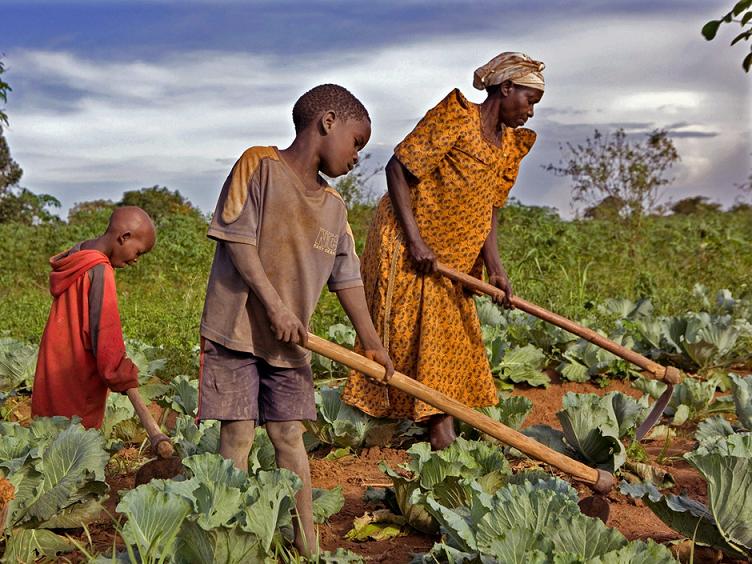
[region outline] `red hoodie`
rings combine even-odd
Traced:
[[[103,420],[108,389],[119,392],[138,386],[138,369],[126,356],[118,308],[114,272],[105,254],[92,250],[80,250],[78,245],[68,251],[51,258],[50,291],[54,299],[40,346],[32,395],[32,415],[37,416],[79,416],[86,428],[100,427]]]

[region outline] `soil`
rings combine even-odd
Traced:
[[[349,455],[336,460],[325,460],[326,450],[314,452],[310,461],[313,486],[323,488],[342,487],[345,500],[344,508],[325,524],[319,526],[320,545],[323,550],[335,550],[342,547],[363,555],[367,561],[395,564],[410,562],[415,554],[428,551],[440,538],[410,530],[405,536],[382,541],[354,542],[345,538],[355,518],[385,507],[381,503],[363,500],[367,487],[387,487],[392,484],[379,468],[379,462],[384,461],[393,468],[409,459],[406,450],[374,447],[365,449],[358,455]],[[689,544],[680,542],[681,537],[662,523],[644,504],[614,491],[604,498],[608,505],[607,525],[617,529],[630,540],[651,538],[657,542],[666,543],[686,562],[689,558]],[[663,441],[643,441],[649,462],[672,476],[676,484],[672,491],[706,502],[707,494],[704,479],[680,457],[694,448],[693,429],[686,429],[666,447]],[[518,387],[511,394],[528,397],[533,403],[533,408],[524,425],[546,424],[560,429],[556,413],[561,407],[561,398],[568,392],[605,394],[611,391],[619,391],[638,398],[642,394],[623,381],[610,381],[605,389],[591,383],[562,382],[555,374],[550,374],[552,381],[548,388]],[[107,478],[111,491],[101,519],[89,527],[91,544],[83,534],[79,537],[89,547],[106,554],[110,552],[114,543],[120,546],[120,540],[115,533],[108,513],[118,519],[115,508],[119,499],[118,492],[135,487],[139,458],[134,448],[118,454],[126,460],[118,462],[120,470]],[[708,549],[695,551],[694,562],[698,564],[714,562],[732,563],[736,561],[723,558],[719,552]],[[567,476],[542,464],[529,460],[513,460],[512,469],[539,467],[563,478]],[[574,482],[582,500],[590,497],[592,492],[583,484]],[[596,506],[605,501],[596,499]]]

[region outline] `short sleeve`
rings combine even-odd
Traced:
[[[335,259],[331,274],[328,281],[328,287],[330,291],[336,291],[363,285],[360,273],[360,262],[355,250],[355,245],[354,238],[349,223],[345,222],[345,228],[339,237],[336,252]]]
[[[536,138],[536,134],[531,130],[522,128],[515,130],[510,130],[512,134],[508,141],[510,145],[508,149],[509,153],[506,161],[507,165],[500,169],[499,179],[493,206],[497,208],[503,207],[506,202],[508,195],[515,183],[518,175],[521,162],[530,150],[535,142]]]
[[[459,91],[455,89],[425,115],[415,127],[395,149],[394,154],[405,167],[417,178],[421,179],[429,175],[439,164],[442,159],[455,144],[463,131],[467,126],[469,104]]]
[[[262,209],[262,184],[260,177],[261,161],[265,158],[277,158],[276,153],[271,147],[255,147],[247,150],[235,164],[224,184],[214,212],[212,217],[207,236],[213,239],[255,245],[257,240],[257,234]]]

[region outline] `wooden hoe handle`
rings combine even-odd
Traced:
[[[138,388],[132,388],[127,390],[126,394],[131,402],[142,425],[146,431],[151,445],[152,451],[161,458],[171,458],[174,454],[174,449],[168,437],[162,431],[152,416],[139,393]]]
[[[399,372],[395,371],[388,381],[388,384],[425,402],[534,458],[544,462],[588,484],[598,493],[606,493],[615,486],[614,476],[603,470],[595,469],[551,449],[531,438],[510,428],[419,382]],[[305,347],[319,354],[365,374],[383,383],[386,371],[383,366],[354,352],[309,333]]]
[[[666,367],[653,361],[634,351],[618,344],[590,329],[576,323],[566,318],[516,296],[513,296],[510,301],[515,307],[532,315],[568,331],[600,347],[648,372],[653,379],[662,380],[670,384],[677,384],[681,382],[682,378],[680,371],[674,367]],[[504,297],[504,292],[498,288],[474,277],[450,268],[441,263],[437,263],[437,271],[443,275],[477,292],[494,297]]]

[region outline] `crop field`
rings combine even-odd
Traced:
[[[480,411],[568,456],[617,475],[618,487],[597,499],[586,485],[459,422],[459,440],[443,451],[431,452],[423,425],[368,417],[339,400],[347,369],[314,355],[318,420],[306,424],[320,551],[315,562],[584,563],[745,562],[752,558],[752,289],[748,286],[752,269],[752,211],[647,217],[638,233],[621,224],[602,220],[565,221],[546,209],[512,204],[503,210],[499,233],[500,252],[518,295],[581,323],[661,364],[678,367],[685,375],[658,424],[639,442],[634,433],[665,386],[608,352],[517,310],[502,310],[485,297],[476,299],[486,349],[498,389],[498,404]],[[95,210],[67,223],[37,226],[0,224],[0,446],[0,553],[6,562],[301,562],[291,545],[294,499],[300,478],[276,467],[273,448],[263,429],[258,429],[247,476],[217,455],[219,436],[217,422],[197,424],[198,326],[214,244],[205,238],[206,219],[195,213],[169,213],[158,219],[158,245],[136,265],[117,273],[120,310],[130,356],[140,368],[141,395],[172,440],[182,461],[174,476],[150,475],[148,441],[126,396],[110,394],[103,428],[90,431],[65,418],[30,420],[30,396],[38,344],[49,309],[48,257],[103,230],[108,210]],[[324,292],[310,328],[319,335],[349,348],[356,337],[333,295]],[[360,251],[372,208],[358,204],[349,212]],[[590,514],[597,503],[604,521]]]

